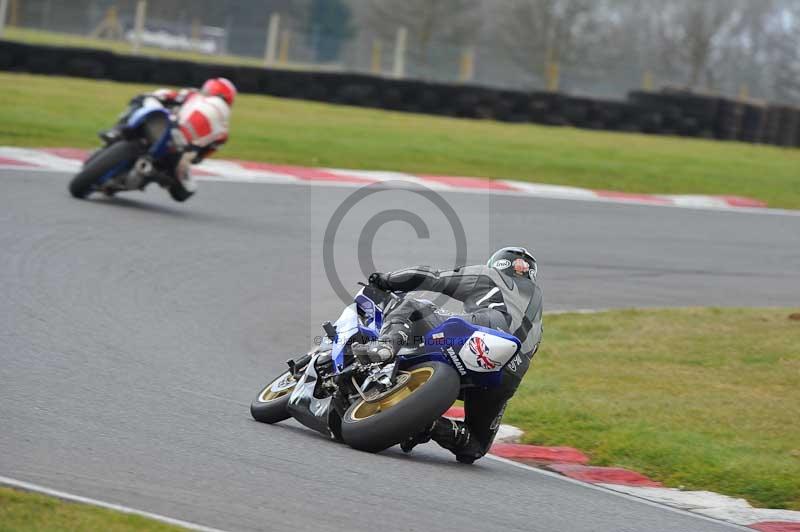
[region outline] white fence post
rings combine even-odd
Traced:
[[[8,5],[8,0],[0,0],[0,36],[2,36],[5,28],[7,15]]]
[[[141,48],[143,35],[145,26],[147,7],[147,0],[138,0],[136,8],[133,41],[133,51],[138,54]]]
[[[280,15],[277,13],[273,13],[270,17],[267,35],[264,62],[265,66],[271,66],[275,64],[280,25]]]
[[[393,76],[397,78],[403,78],[405,75],[405,62],[407,33],[407,28],[403,27],[399,27],[397,33],[394,54]]]

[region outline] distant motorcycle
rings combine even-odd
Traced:
[[[384,321],[406,296],[382,290],[372,285],[362,285],[352,304],[346,307],[336,323],[326,322],[324,340],[302,358],[287,360],[288,370],[267,384],[251,404],[251,415],[258,421],[272,424],[292,417],[304,425],[362,451],[378,452],[397,444],[427,428],[451,406],[465,387],[498,387],[503,376],[502,369],[507,364],[519,363],[520,342],[513,336],[501,331],[477,326],[458,317],[450,317],[439,326],[429,331],[412,331],[415,345],[403,347],[391,362],[376,363],[355,358],[350,345],[377,339]],[[435,311],[433,303],[425,302]]]
[[[97,150],[85,161],[82,170],[70,181],[69,190],[75,198],[84,198],[94,192],[100,192],[110,196],[123,191],[142,190],[149,184],[155,182],[167,189],[174,200],[185,201],[190,195],[177,180],[172,170],[184,152],[175,148],[172,142],[172,133],[176,126],[175,117],[154,98],[145,98],[141,106],[130,114],[117,136],[109,141],[105,146]]]

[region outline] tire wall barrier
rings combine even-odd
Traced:
[[[772,144],[787,147],[800,147],[800,110],[789,106],[737,100],[684,90],[632,91],[626,101],[601,100],[558,93],[513,91],[468,85],[393,79],[362,74],[297,71],[213,64],[116,54],[103,50],[35,45],[0,40],[0,70],[78,77],[157,85],[197,86],[209,77],[223,76],[232,80],[241,92],[435,115],[516,122],[571,126],[590,129],[684,136]]]

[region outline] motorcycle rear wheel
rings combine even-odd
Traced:
[[[139,157],[141,147],[137,141],[119,141],[93,154],[84,164],[84,168],[69,182],[69,190],[72,196],[79,199],[84,199],[92,192],[93,188],[102,177],[117,166]]]
[[[460,377],[454,368],[441,362],[427,362],[411,367],[408,371],[408,379],[398,383],[395,389],[381,395],[378,400],[368,402],[361,399],[350,406],[343,416],[341,430],[344,441],[353,448],[369,452],[380,452],[426,429],[450,407],[457,398],[460,390]]]

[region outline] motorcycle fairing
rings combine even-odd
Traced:
[[[170,115],[169,111],[162,107],[158,107],[153,105],[144,105],[135,111],[129,118],[127,123],[127,127],[133,129],[137,128],[143,124],[151,115],[161,115],[166,119],[168,124],[170,124]],[[152,144],[149,150],[149,154],[156,158],[163,156],[169,142],[171,135],[172,127],[166,127],[163,133],[158,141]]]
[[[349,340],[355,335],[360,334],[370,341],[378,338],[382,321],[382,312],[372,299],[363,294],[363,288],[354,299],[354,303],[345,308],[338,320],[334,323],[336,334],[332,355],[335,373],[339,373],[344,367],[344,355]],[[364,315],[365,326],[359,319],[359,308]]]
[[[370,298],[364,294],[362,289],[355,298],[355,301],[357,305],[361,310],[364,316],[365,324],[376,332],[379,333],[383,325],[383,313],[380,307]]]
[[[501,371],[503,367],[518,351],[520,344],[516,338],[508,339],[496,334],[497,331],[488,332],[476,330],[467,340],[458,352],[458,356],[469,369],[475,372],[484,373]]]
[[[288,410],[295,419],[302,424],[327,436],[331,436],[329,420],[331,412],[332,395],[319,400],[314,394],[319,381],[315,363],[319,355],[317,354],[312,358],[303,374],[298,381],[289,399]]]
[[[498,386],[502,379],[502,368],[519,350],[521,344],[517,338],[512,335],[499,330],[478,326],[458,317],[451,317],[437,327],[424,334],[424,343],[421,354],[407,356],[397,355],[402,369],[425,361],[439,361],[453,366],[461,375],[462,384],[469,385],[491,387]],[[469,348],[468,343],[472,337],[478,337],[489,344],[490,352],[492,347],[501,351],[500,356],[496,355],[491,358],[496,364],[491,368],[480,368],[476,362],[476,357],[468,358],[465,353],[462,358],[461,351]]]

